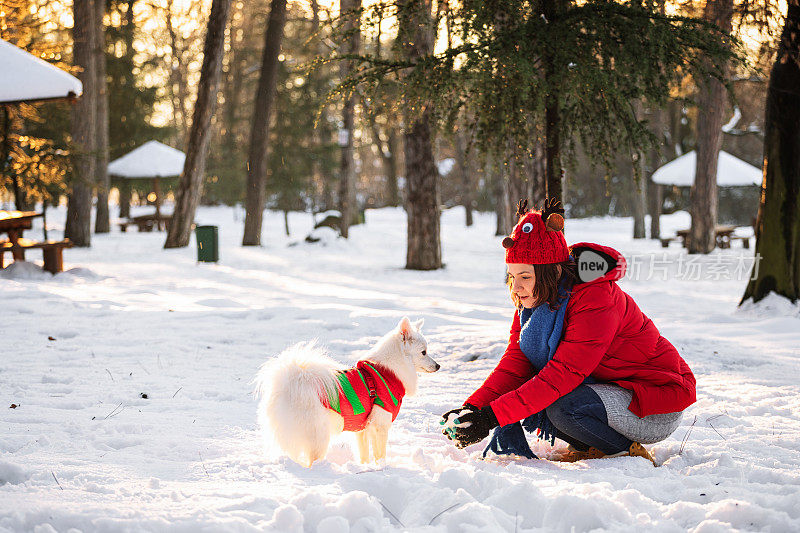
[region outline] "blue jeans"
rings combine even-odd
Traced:
[[[608,424],[606,409],[597,393],[590,387],[586,385],[579,385],[576,389],[557,400],[546,409],[547,415],[556,430],[555,436],[567,442],[577,449],[585,451],[589,447],[594,447],[606,454],[613,454],[628,450],[631,445],[632,441],[611,428]]]

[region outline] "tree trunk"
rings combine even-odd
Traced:
[[[434,270],[442,267],[440,236],[440,216],[438,182],[438,170],[435,164],[430,113],[428,108],[417,119],[408,114],[405,119],[406,129],[404,136],[405,171],[407,188],[406,209],[408,213],[407,269],[422,270]],[[432,52],[434,35],[431,19],[431,5],[429,0],[402,0],[397,4],[399,21],[398,38],[406,58],[413,61]]]
[[[505,203],[507,225],[505,228],[505,233],[510,234],[518,220],[516,215],[518,202],[522,199],[528,199],[527,194],[528,188],[525,179],[523,165],[516,155],[513,151],[513,147],[514,143],[510,141],[506,157],[506,163],[504,166],[504,182],[506,198]]]
[[[751,298],[757,303],[772,291],[795,302],[800,298],[800,95],[797,89],[800,85],[800,0],[789,0],[788,13],[779,43],[777,57],[772,69],[767,91],[765,121],[764,168],[761,201],[757,223],[756,260],[751,278],[741,302]]]
[[[509,210],[507,205],[508,197],[507,191],[508,187],[503,173],[499,171],[498,165],[493,156],[487,154],[486,173],[491,179],[495,208],[496,218],[496,227],[495,236],[508,235],[508,227],[512,226],[509,216]]]
[[[169,0],[166,7],[167,11],[166,15],[167,17],[166,23],[170,39],[171,48],[170,67],[170,77],[178,87],[177,98],[173,98],[173,107],[175,112],[176,120],[179,113],[181,121],[177,126],[178,145],[184,147],[189,129],[188,114],[188,88],[184,73],[185,65],[184,67],[183,52],[179,46],[177,36],[172,23],[172,11],[173,1]]]
[[[319,202],[322,212],[335,208],[333,189],[334,182],[338,183],[334,174],[322,164],[324,148],[331,142],[331,133],[327,125],[331,123],[329,106],[324,106],[320,111],[318,125],[312,132],[314,145],[318,150],[313,162],[312,173],[320,195]],[[321,8],[317,0],[311,0],[310,5],[312,17],[312,23],[311,30],[316,42],[316,52],[318,56],[328,55],[329,51],[327,46],[319,32],[321,24],[320,13]],[[312,76],[309,80],[321,91],[327,90],[322,84],[327,83],[323,80],[314,78],[313,76],[325,76],[321,73]]]
[[[386,159],[387,174],[387,187],[388,205],[395,206],[401,205],[401,199],[398,176],[399,174],[399,166],[400,138],[394,124],[388,124],[388,135],[387,144],[389,153]]]
[[[278,59],[286,16],[286,0],[272,0],[270,14],[265,33],[265,42],[262,54],[261,72],[256,97],[250,140],[248,163],[248,175],[245,207],[246,211],[243,241],[243,245],[260,245],[263,212],[265,205],[270,117],[275,98],[277,79]]]
[[[710,77],[699,83],[697,133],[697,158],[694,184],[691,190],[691,213],[692,221],[688,244],[688,253],[709,253],[716,247],[716,231],[718,196],[717,183],[717,165],[722,136],[723,115],[725,104],[725,87],[719,80]],[[733,8],[733,0],[708,0],[705,11],[705,18],[714,23],[724,32],[730,33]],[[727,77],[727,64],[722,68]]]
[[[440,239],[440,224],[438,174],[433,155],[432,131],[429,115],[427,111],[420,119],[413,122],[409,131],[405,132],[405,158],[407,193],[406,209],[408,214],[407,241],[407,259],[406,268],[416,270],[434,270],[442,267]]]
[[[105,34],[104,19],[106,3],[104,0],[95,0],[95,25],[96,51],[95,55],[96,63],[96,90],[97,106],[95,127],[96,131],[96,169],[95,173],[97,186],[97,202],[95,224],[95,233],[110,233],[110,227],[108,197],[110,186],[110,180],[107,169],[109,160],[109,149],[108,96],[106,78]]]
[[[391,206],[395,206],[399,205],[397,157],[396,151],[397,135],[390,124],[387,128],[387,139],[385,143],[381,137],[381,132],[374,113],[369,112],[365,114],[370,126],[371,133],[375,147],[377,148],[382,164],[386,180],[386,205]]]
[[[632,159],[631,191],[632,211],[634,223],[633,234],[633,239],[642,239],[646,238],[645,220],[647,209],[646,199],[647,201],[647,167],[645,159],[645,155],[643,151],[637,151]],[[639,121],[646,117],[646,108],[641,100],[638,100],[633,103],[634,114]]]
[[[126,10],[124,16],[124,23],[121,28],[122,35],[125,46],[124,57],[130,57],[131,65],[133,61],[132,57],[135,53],[133,47],[135,23],[134,14],[134,5],[136,0],[128,0]],[[119,218],[129,218],[132,199],[132,187],[130,183],[127,179],[119,178]]]
[[[662,146],[669,142],[668,135],[665,135],[664,118],[665,110],[656,108],[653,113],[653,126],[656,135],[659,141],[658,147],[651,147],[649,154],[649,169],[646,180],[648,205],[648,209],[650,216],[650,239],[660,239],[660,216],[662,199],[660,186],[652,181],[652,174],[659,168],[662,159],[661,154]]]
[[[96,75],[94,27],[95,11],[93,0],[75,0],[73,4],[73,64],[81,68],[78,77],[83,85],[83,94],[71,108],[71,122],[73,174],[70,192],[68,198],[67,216],[64,235],[76,246],[87,247],[91,245],[91,227],[92,181],[96,166],[96,157],[94,151],[96,116],[96,93],[94,88]]]
[[[650,239],[660,239],[660,218],[663,194],[661,185],[654,183],[649,178],[650,192],[649,198],[650,200],[650,214],[651,218],[650,225]]]
[[[122,178],[118,189],[119,193],[119,218],[130,218],[131,195],[131,185],[126,179]]]
[[[176,193],[175,207],[164,248],[186,247],[189,243],[190,236],[195,214],[201,193],[210,133],[210,123],[215,110],[221,73],[225,29],[227,25],[232,0],[213,0],[207,28],[204,47],[203,60],[184,167]]]
[[[642,239],[646,238],[645,220],[646,208],[646,170],[643,152],[638,152],[633,164],[639,168],[633,169],[631,181],[632,181],[632,196],[634,225],[633,236],[634,239]]]
[[[224,135],[223,144],[225,148],[225,157],[234,158],[239,145],[236,133],[239,108],[241,104],[242,87],[244,79],[244,62],[242,58],[244,43],[237,41],[235,28],[231,28],[229,35],[229,43],[230,57],[226,79],[225,96],[225,108],[223,117],[224,123]]]
[[[562,196],[562,184],[563,172],[561,167],[560,152],[560,137],[559,133],[560,123],[558,97],[554,95],[550,95],[547,99],[548,103],[545,112],[545,119],[546,125],[545,130],[546,146],[545,150],[546,196],[550,198],[556,198],[563,201]]]
[[[339,133],[339,140],[341,151],[339,198],[339,209],[341,213],[341,222],[340,231],[342,236],[347,238],[349,234],[349,227],[357,215],[356,206],[355,183],[356,179],[354,153],[354,111],[356,100],[356,94],[346,95],[343,105],[342,118],[343,126]],[[342,54],[357,54],[360,47],[360,20],[358,12],[361,7],[361,0],[340,0],[340,13],[348,20],[342,27],[342,31],[349,32],[349,39],[343,44]],[[350,75],[354,68],[354,61],[350,60],[340,62],[340,76],[342,80]]]
[[[529,195],[533,206],[543,207],[546,197],[546,174],[545,147],[543,142],[539,141],[535,143],[533,153],[528,165],[528,173],[530,182],[529,191]]]
[[[561,164],[560,151],[561,144],[560,137],[560,106],[558,93],[552,80],[556,75],[557,65],[548,53],[544,58],[544,66],[545,86],[549,88],[545,101],[545,148],[546,196],[550,198],[556,198],[564,202],[562,187],[563,172]],[[558,0],[542,0],[541,9],[545,20],[549,23],[555,22],[558,11]]]
[[[455,157],[456,167],[462,186],[460,194],[461,203],[465,210],[465,224],[468,228],[473,225],[473,216],[474,186],[473,180],[471,174],[471,166],[468,157],[468,143],[467,134],[459,129],[455,132],[454,139]]]

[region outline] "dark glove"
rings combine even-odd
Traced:
[[[457,448],[463,448],[481,441],[488,436],[491,430],[499,425],[497,419],[490,406],[487,405],[481,409],[476,409],[459,416],[454,422],[456,424],[455,433],[452,439],[456,441]]]
[[[451,414],[457,413],[465,409],[469,409],[474,411],[479,409],[477,407],[469,403],[467,403],[462,406],[448,411],[442,415],[442,420],[440,420],[440,425],[444,426]],[[455,427],[443,428],[442,434],[452,440],[455,435]]]

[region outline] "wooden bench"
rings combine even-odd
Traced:
[[[742,244],[743,248],[748,249],[750,248],[750,237],[745,236],[741,236],[733,235],[730,238],[730,242],[732,242],[738,240],[742,241]]]
[[[159,215],[153,214],[142,215],[122,220],[116,224],[119,225],[121,232],[126,232],[128,226],[133,225],[137,226],[139,232],[152,232],[155,228],[169,230],[169,226],[172,219],[172,215],[167,215],[161,214]]]
[[[666,238],[659,238],[662,248],[668,248],[669,244],[673,241],[679,239],[676,237],[670,237]]]
[[[122,221],[118,223],[121,232],[126,232],[129,225],[133,225],[137,226],[139,232],[152,232],[155,226],[155,221],[151,220],[138,220],[133,219]]]
[[[68,239],[61,241],[47,241],[43,242],[20,238],[16,244],[9,241],[4,241],[0,242],[0,268],[4,267],[4,253],[10,251],[15,261],[24,260],[24,252],[28,249],[40,248],[43,252],[44,266],[44,270],[48,271],[54,274],[63,271],[63,249],[72,247],[72,242]]]

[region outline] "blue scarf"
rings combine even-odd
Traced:
[[[521,328],[519,342],[520,348],[531,363],[537,374],[551,360],[562,338],[565,312],[571,294],[559,285],[559,306],[554,312],[546,302],[533,308],[521,308],[519,312]],[[539,438],[554,444],[555,438],[555,430],[544,409],[519,422],[496,428],[489,444],[483,453],[484,458],[490,450],[498,455],[516,454],[531,459],[537,458],[530,448],[522,428],[530,432],[539,431]]]

